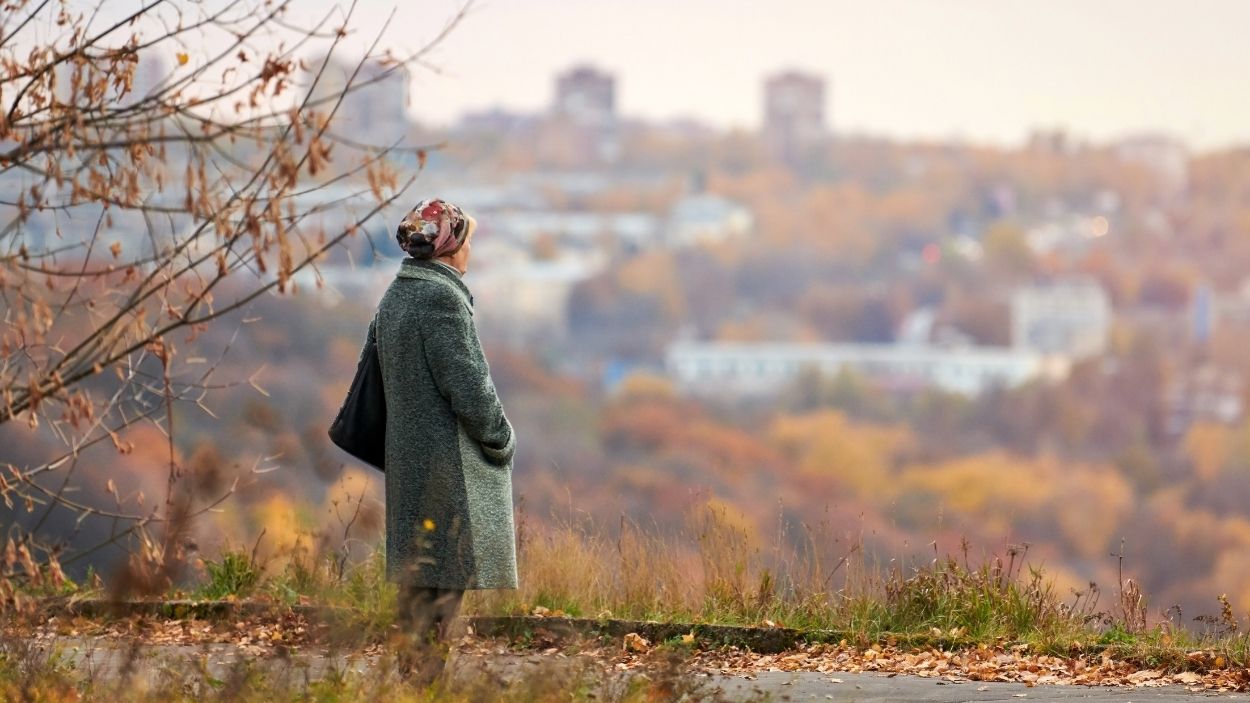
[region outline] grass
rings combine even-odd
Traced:
[[[960,555],[937,555],[911,563],[874,564],[864,557],[861,544],[811,530],[766,545],[723,508],[709,506],[691,515],[685,530],[675,533],[645,528],[624,519],[610,530],[585,519],[519,525],[518,550],[521,588],[517,591],[472,592],[465,602],[465,614],[512,615],[540,612],[553,615],[720,624],[785,626],[861,644],[888,643],[958,647],[1026,645],[1031,652],[1061,655],[1103,653],[1147,667],[1181,670],[1245,666],[1250,660],[1250,635],[1241,628],[1228,600],[1220,597],[1221,614],[1203,620],[1201,630],[1184,629],[1173,618],[1148,619],[1145,598],[1130,579],[1122,579],[1109,599],[1095,587],[1062,597],[1044,571],[1029,564],[1026,547],[1010,547],[1004,555],[973,563],[965,546]],[[284,605],[315,604],[338,608],[343,614],[340,630],[359,640],[384,641],[393,618],[396,588],[386,580],[381,551],[353,563],[336,554],[295,551],[275,570],[257,563],[252,553],[227,552],[205,563],[204,580],[193,594],[202,598],[250,598]],[[384,684],[342,672],[320,682],[304,682],[297,699],[333,701],[366,697],[366,687]],[[56,665],[15,667],[12,654],[0,651],[0,680],[9,685],[37,671],[53,689],[59,679]],[[560,700],[584,700],[589,694],[583,679],[563,674],[547,677],[542,686],[558,679]],[[463,690],[432,693],[399,692],[388,700],[462,700]],[[265,690],[264,682],[249,685],[249,690]],[[72,585],[58,584],[56,591],[72,590]]]
[[[782,625],[860,643],[907,642],[955,647],[986,645],[1027,645],[1030,651],[1060,655],[1101,651],[1148,666],[1185,669],[1250,663],[1250,634],[1241,629],[1229,603],[1221,595],[1221,614],[1204,619],[1201,630],[1186,629],[1177,616],[1148,619],[1146,600],[1132,580],[1122,577],[1109,595],[1092,584],[1086,590],[1062,596],[1044,570],[1029,564],[1026,545],[1009,547],[1003,555],[975,562],[965,544],[960,554],[882,565],[865,557],[861,544],[806,528],[801,535],[764,544],[722,507],[708,506],[692,515],[681,534],[665,534],[624,520],[611,531],[587,521],[557,521],[538,530],[522,525],[519,547],[521,582],[520,590],[475,593],[465,607],[478,614],[529,614],[539,607],[576,616],[742,625]],[[1186,656],[1201,649],[1210,656]]]
[[[253,589],[260,580],[261,573],[254,561],[249,555],[234,551],[227,551],[217,560],[205,560],[205,566],[209,579],[198,592],[202,597],[210,599],[221,599],[232,595],[238,597],[250,595]]]
[[[857,640],[876,641],[890,635],[931,635],[936,629],[948,638],[952,631],[971,641],[1017,640],[1089,633],[1085,612],[1061,605],[1041,571],[1025,569],[1022,551],[975,566],[949,557],[908,568],[896,565],[877,569],[864,562],[858,545],[843,546],[842,556],[818,557],[821,545],[833,542],[813,536],[796,546],[763,547],[722,509],[711,507],[694,516],[686,533],[668,537],[623,521],[614,536],[587,524],[561,523],[521,540],[521,590],[476,594],[470,606],[481,613],[524,613],[535,607],[592,617],[609,612],[613,617],[753,625],[769,623],[810,630],[835,630]]]
[[[1042,569],[1029,565],[1027,547],[1009,547],[1005,554],[974,563],[965,545],[960,555],[937,555],[912,563],[875,564],[865,557],[860,543],[806,528],[799,539],[783,535],[767,546],[725,509],[711,504],[690,515],[686,528],[676,534],[645,528],[625,519],[609,530],[587,519],[554,521],[539,527],[522,520],[518,532],[520,590],[471,592],[463,612],[482,615],[553,615],[738,625],[784,626],[868,644],[882,642],[936,643],[950,647],[1003,644],[1027,644],[1032,651],[1056,654],[1103,651],[1150,666],[1199,669],[1220,659],[1227,665],[1250,663],[1250,635],[1242,631],[1226,599],[1221,599],[1221,615],[1204,619],[1201,631],[1188,630],[1173,618],[1148,621],[1144,597],[1131,580],[1122,578],[1109,599],[1095,587],[1063,597]],[[284,603],[308,602],[343,608],[350,632],[378,640],[392,623],[396,589],[384,578],[384,563],[379,551],[356,563],[301,553],[294,555],[281,571],[250,578],[244,553],[225,554],[209,568],[205,595],[235,583],[251,585],[236,595],[257,594]],[[1196,649],[1212,654],[1200,660],[1185,656]]]

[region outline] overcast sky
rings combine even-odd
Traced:
[[[412,83],[412,117],[427,124],[450,124],[464,111],[498,107],[521,111],[543,110],[551,101],[555,73],[584,61],[616,74],[619,110],[626,115],[650,118],[692,117],[716,126],[754,128],[761,122],[761,78],[782,68],[799,68],[828,79],[828,113],[833,130],[905,138],[950,138],[1018,145],[1033,128],[1063,126],[1079,136],[1102,140],[1143,132],[1166,132],[1202,149],[1250,143],[1250,0],[699,0],[477,0],[466,18],[430,58],[436,70],[416,70]],[[351,43],[358,51],[395,9],[386,44],[414,50],[436,35],[462,4],[457,0],[359,0]],[[295,18],[346,6],[345,0],[295,0]]]

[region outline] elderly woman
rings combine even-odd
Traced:
[[[457,613],[464,590],[516,588],[517,584],[511,478],[516,436],[497,395],[473,322],[473,298],[461,278],[468,269],[475,220],[453,204],[435,198],[421,202],[400,221],[396,237],[401,248],[409,255],[379,304],[374,328],[386,402],[386,555],[388,576],[399,583],[399,627],[423,646],[446,641],[448,622]],[[422,678],[441,672],[443,657],[422,656],[416,661],[401,655],[401,669],[420,664]]]

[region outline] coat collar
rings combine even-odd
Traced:
[[[401,263],[397,277],[432,281],[446,286],[454,291],[465,303],[471,313],[473,306],[473,298],[470,291],[457,274],[449,267],[432,261],[409,258],[405,258]]]

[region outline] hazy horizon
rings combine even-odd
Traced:
[[[761,80],[779,70],[794,68],[822,75],[828,82],[827,114],[833,131],[906,139],[950,139],[1018,145],[1035,129],[1064,128],[1075,137],[1101,141],[1144,133],[1164,133],[1202,150],[1250,143],[1250,91],[1243,89],[1250,64],[1250,44],[1240,36],[1240,28],[1250,26],[1250,3],[1209,0],[1201,12],[1174,0],[1143,2],[1108,0],[1095,5],[1063,0],[1042,5],[1017,1],[972,0],[926,4],[887,0],[867,6],[841,0],[816,4],[799,0],[683,0],[677,4],[656,0],[497,0],[477,3],[430,58],[431,70],[415,69],[410,112],[421,123],[447,126],[466,112],[495,108],[524,112],[542,111],[551,101],[555,74],[575,64],[588,63],[617,75],[618,110],[623,116],[654,120],[690,118],[721,128],[756,128],[760,122]],[[440,0],[420,6],[398,6],[384,44],[413,49],[436,35],[462,3]],[[358,7],[352,24],[361,40],[381,27],[393,5],[377,3]],[[296,6],[303,12],[324,12],[339,4],[330,0],[310,0]]]

